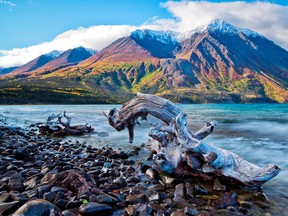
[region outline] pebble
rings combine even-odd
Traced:
[[[6,213],[6,215],[10,214],[10,211],[17,208],[18,206],[19,208],[20,202],[18,201],[12,201],[14,202],[10,202],[0,203],[0,213],[1,215],[5,215]],[[13,214],[13,211],[12,212]]]
[[[214,203],[217,208],[222,209],[227,207],[228,206],[238,206],[237,195],[236,193],[230,192],[226,192],[222,194],[215,202],[216,203]]]
[[[82,204],[79,209],[79,214],[80,214],[84,216],[88,216],[103,215],[112,215],[113,211],[112,207],[108,205],[104,204],[101,204],[92,202],[87,204]]]
[[[13,174],[10,178],[8,182],[8,186],[11,192],[12,191],[20,191],[18,192],[24,191],[25,188],[23,184],[23,180],[24,180],[21,174],[17,173]]]
[[[61,212],[58,207],[51,203],[45,200],[41,199],[35,199],[37,200],[32,200],[27,202],[16,211],[12,216],[27,216],[44,215],[62,216]]]
[[[131,204],[144,203],[148,201],[148,197],[147,199],[146,195],[142,194],[138,194],[134,195],[130,195],[126,198],[126,202],[129,204]]]
[[[174,194],[175,198],[177,196],[184,197],[184,185],[185,184],[181,183],[177,185],[176,185]]]
[[[216,178],[211,182],[202,182],[192,178],[179,178],[158,172],[149,165],[150,161],[145,161],[146,164],[133,160],[125,152],[117,152],[110,148],[99,149],[73,141],[63,141],[45,136],[38,135],[33,131],[28,132],[22,131],[22,134],[11,132],[9,136],[4,130],[3,134],[0,138],[0,215],[15,215],[21,209],[24,216],[35,215],[31,213],[34,208],[41,214],[41,208],[52,209],[56,215],[73,216],[80,215],[137,215],[141,216],[152,215],[158,216],[175,215],[236,215],[249,215],[256,211],[270,213],[271,208],[271,216],[275,211],[275,206],[270,203],[262,191],[255,192],[240,190],[230,191],[231,187],[227,187]],[[135,155],[140,150],[137,146],[133,148]]]

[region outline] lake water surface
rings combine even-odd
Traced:
[[[259,166],[265,166],[266,164],[273,163],[277,165],[282,169],[279,175],[264,185],[264,191],[270,200],[274,201],[284,211],[288,212],[288,104],[216,104],[184,105],[177,105],[187,114],[188,124],[192,130],[196,130],[202,127],[208,121],[215,120],[219,123],[213,133],[205,139],[205,143],[212,143],[219,147],[227,149],[241,156],[247,160]],[[128,142],[128,131],[118,132],[109,125],[102,112],[108,111],[112,108],[116,107],[120,108],[120,105],[28,105],[22,106],[0,106],[0,114],[5,117],[9,117],[9,124],[26,128],[32,123],[45,122],[48,116],[54,113],[60,113],[65,110],[72,119],[71,125],[88,123],[94,127],[95,131],[91,134],[75,138],[67,138],[74,142],[76,139],[82,142],[86,142],[97,147],[109,146],[115,149],[121,148],[122,150],[129,151],[132,146]],[[142,121],[140,126],[136,127],[134,145],[140,145],[148,140],[149,122]],[[108,132],[109,136],[103,137],[98,136],[97,132]],[[154,121],[156,120],[148,116],[148,121]]]

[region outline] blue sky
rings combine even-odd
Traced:
[[[9,49],[17,47],[20,48],[46,41],[51,40],[59,34],[71,29],[75,29],[80,26],[87,27],[94,25],[110,25],[121,24],[140,25],[150,18],[156,16],[163,17],[167,17],[171,16],[166,9],[160,7],[160,0],[89,0],[22,0],[10,1],[17,5],[11,7],[8,4],[0,6],[0,29],[5,29],[5,31],[1,31],[0,49]]]
[[[215,18],[221,18],[233,24],[238,26],[252,29],[259,32],[287,49],[288,28],[287,24],[288,16],[288,0],[246,1],[213,0],[207,1],[174,1],[152,0],[0,0],[0,66],[5,67],[15,65],[20,65],[30,60],[40,54],[50,51],[49,49],[65,50],[79,45],[88,46],[99,50],[117,38],[125,35],[138,28],[148,28],[183,32],[205,24]]]

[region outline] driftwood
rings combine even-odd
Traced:
[[[139,94],[121,107],[120,111],[115,108],[105,115],[110,125],[119,131],[128,128],[129,134],[129,140],[132,144],[134,134],[133,130],[138,121],[138,118],[146,119],[147,115],[150,114],[163,121],[163,124],[153,124],[148,135],[157,141],[157,147],[153,150],[157,152],[153,157],[154,168],[160,171],[171,175],[182,176],[189,174],[200,177],[207,178],[213,176],[222,177],[229,180],[235,181],[249,187],[256,186],[260,186],[264,183],[277,175],[281,171],[276,165],[270,164],[265,167],[259,167],[245,160],[234,153],[224,149],[219,148],[213,145],[209,145],[202,141],[205,137],[212,133],[217,123],[214,121],[206,123],[203,128],[196,132],[189,131],[187,127],[186,116],[177,106],[170,101],[154,95],[137,93]]]
[[[60,112],[60,114],[53,114],[47,118],[47,120],[45,124],[41,124],[38,126],[41,134],[42,133],[48,134],[54,136],[59,136],[64,137],[62,136],[78,135],[82,135],[93,131],[94,130],[91,126],[87,124],[83,125],[79,125],[71,126],[71,117],[67,116],[66,112],[64,111],[63,116]],[[62,117],[66,118],[66,122],[63,121]]]

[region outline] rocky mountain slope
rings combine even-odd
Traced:
[[[36,70],[40,68],[44,65],[61,55],[61,52],[55,50],[51,52],[46,54],[41,55],[38,57],[23,65],[19,67],[18,67],[10,72],[9,75],[15,75],[22,76],[28,72],[30,72]]]
[[[47,89],[56,97],[58,92],[68,97],[82,99],[89,95],[89,97],[103,100],[107,102],[123,102],[139,91],[146,93],[154,93],[179,102],[199,103],[220,102],[224,103],[231,102],[241,103],[250,102],[288,102],[288,52],[258,33],[233,26],[221,20],[214,20],[208,25],[183,34],[178,34],[174,32],[168,32],[148,30],[136,30],[126,37],[117,40],[99,52],[73,66],[54,67],[47,71],[47,66],[56,59],[46,64],[46,72],[42,73],[40,67],[25,78],[5,77],[0,81],[0,85],[10,86],[17,84],[21,86],[29,85],[36,86],[38,90]]]

